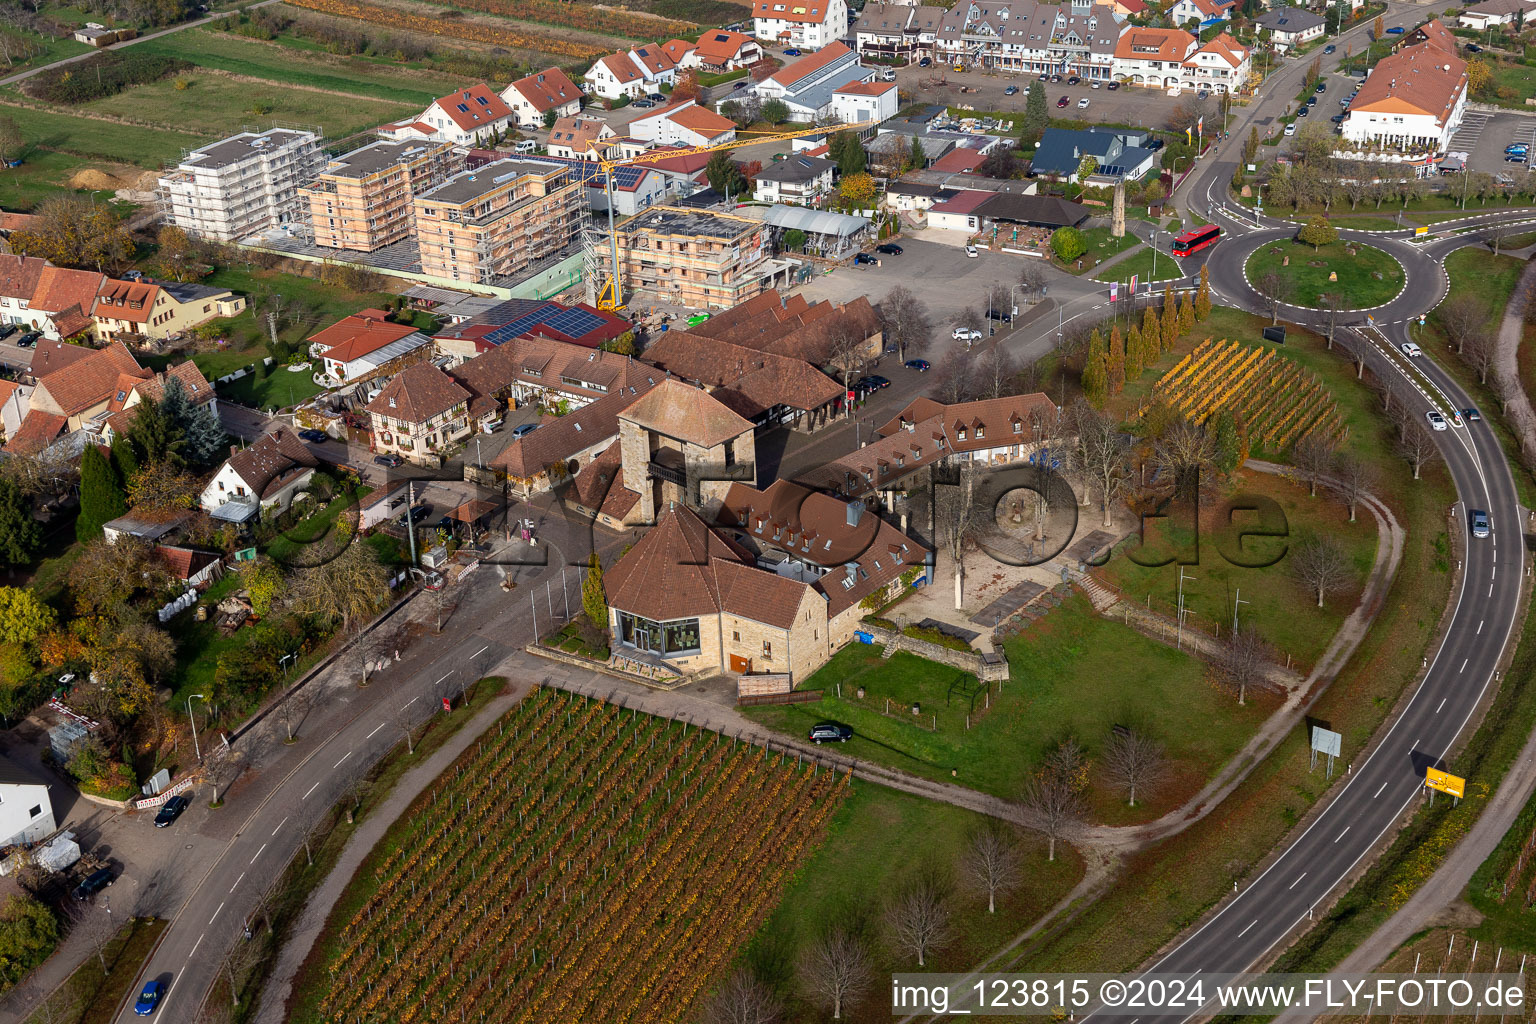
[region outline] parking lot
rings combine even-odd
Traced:
[[[1449,147],[1449,151],[1469,153],[1468,166],[1475,170],[1490,173],[1519,173],[1529,168],[1530,152],[1536,152],[1536,116],[1513,112],[1494,113],[1479,111],[1469,111]],[[1514,143],[1524,143],[1528,148],[1527,163],[1506,161],[1504,149]]]

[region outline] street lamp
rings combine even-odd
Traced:
[[[297,656],[297,652],[284,655],[280,657],[280,666],[282,666],[284,671],[286,681],[288,677],[287,668],[286,666],[289,661],[296,661]]]
[[[207,700],[204,694],[189,694],[186,701],[189,718],[192,730],[192,735],[194,742],[194,748],[197,759],[201,762],[200,748],[197,737],[197,728],[195,718],[192,711],[191,704],[191,699],[195,698]]]

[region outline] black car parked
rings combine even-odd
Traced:
[[[175,795],[168,799],[155,818],[154,823],[157,828],[167,827],[175,821],[190,804],[190,799],[181,795]]]
[[[85,901],[90,899],[101,890],[113,884],[114,878],[110,868],[102,868],[87,876],[73,891],[73,897],[78,901]]]
[[[875,247],[878,253],[890,255],[901,255],[904,249],[899,245],[892,243],[884,243]]]
[[[299,431],[298,436],[305,441],[313,443],[322,443],[330,439],[328,434],[323,431],[312,428],[307,428]]]
[[[845,742],[852,737],[853,731],[851,727],[837,723],[823,722],[812,727],[809,733],[809,739],[814,743],[819,744],[825,742]]]

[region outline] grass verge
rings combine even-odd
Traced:
[[[125,997],[129,995],[144,964],[169,922],[154,918],[131,918],[103,945],[99,957],[94,953],[72,973],[58,989],[26,1019],[26,1024],[56,1024],[65,1020],[72,1024],[110,1024]]]

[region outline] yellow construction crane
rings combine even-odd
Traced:
[[[820,126],[788,131],[739,133],[754,137],[711,146],[696,146],[649,151],[630,158],[595,161],[599,173],[603,176],[607,205],[611,266],[610,277],[597,292],[597,307],[610,312],[624,307],[620,265],[614,219],[614,195],[613,172],[618,167],[643,165],[676,157],[732,150],[772,142],[846,131],[859,131],[879,123],[875,121],[862,121],[835,126]],[[576,183],[570,187],[584,186],[596,173]]]

